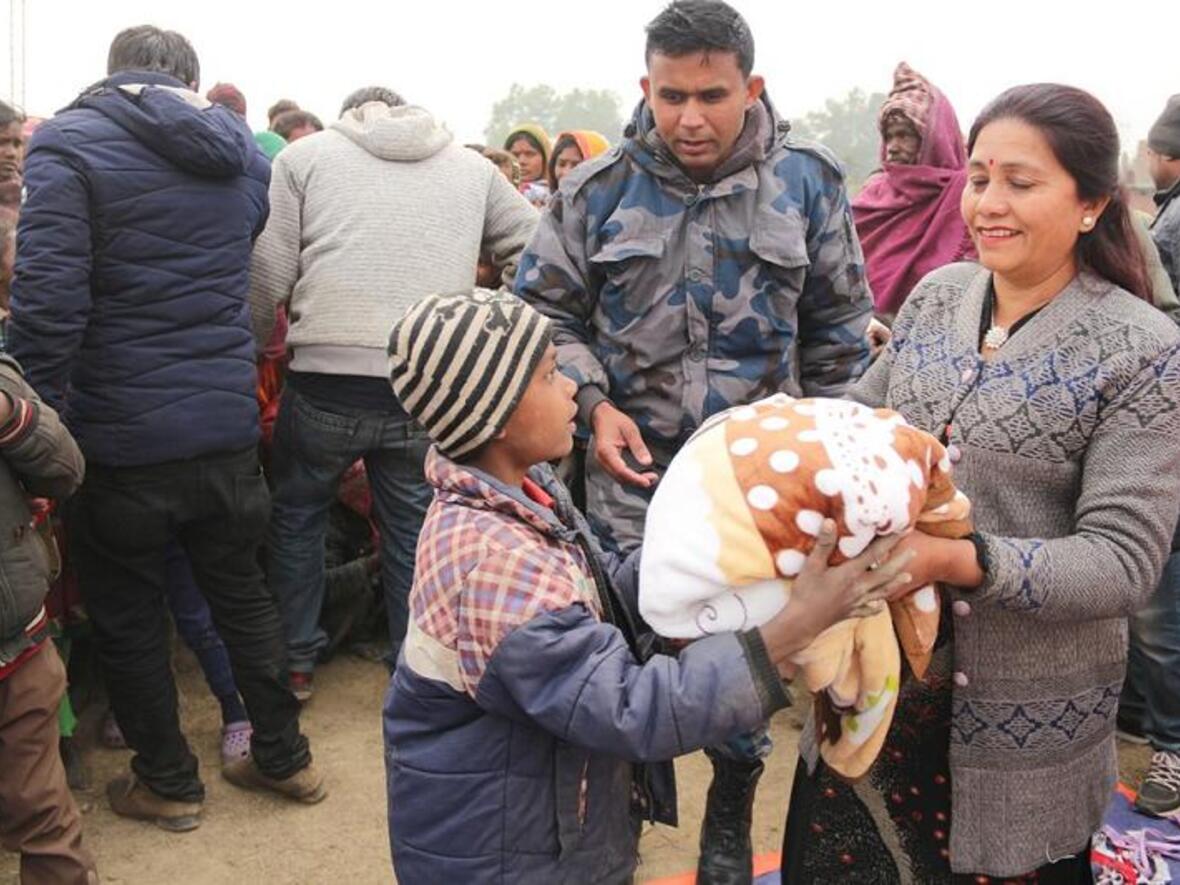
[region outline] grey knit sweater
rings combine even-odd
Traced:
[[[387,377],[387,339],[395,321],[424,295],[472,289],[481,250],[490,255],[511,286],[518,259],[536,227],[538,213],[486,158],[453,142],[451,134],[426,111],[414,106],[392,107],[376,101],[351,111],[325,132],[300,139],[275,157],[270,188],[271,215],[252,255],[250,301],[260,348],[269,341],[277,304],[288,304],[290,326],[287,341],[293,352],[292,370]]]
[[[977,590],[952,593],[969,604],[969,614],[955,614],[953,721],[951,735],[952,811],[951,862],[955,871],[1011,877],[1080,850],[1099,825],[1116,777],[1114,719],[1126,660],[1126,617],[1147,599],[1158,582],[1180,508],[1180,332],[1162,313],[1105,281],[1085,272],[1005,344],[991,363],[981,360],[977,345],[981,311],[991,274],[975,265],[957,263],[925,277],[900,312],[890,347],[850,394],[864,404],[894,408],[919,427],[939,435],[950,424],[949,440],[962,451],[954,481],[971,497],[991,561],[986,583]]]

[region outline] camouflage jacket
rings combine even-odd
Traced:
[[[869,352],[864,338],[872,306],[840,168],[825,148],[792,140],[766,99],[749,110],[741,138],[708,184],[691,180],[657,136],[647,104],[640,105],[621,145],[574,170],[563,180],[520,263],[515,292],[553,319],[561,366],[578,384],[582,419],[605,397],[636,420],[648,443],[674,450],[711,414],[782,390],[794,395],[837,395],[867,367]]]
[[[1158,207],[1158,212],[1152,224],[1151,231],[1165,269],[1176,292],[1180,296],[1180,180],[1170,188],[1156,195],[1155,199]]]

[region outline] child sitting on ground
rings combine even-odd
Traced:
[[[808,645],[825,628],[847,617],[879,609],[889,591],[905,585],[904,557],[885,561],[896,539],[880,539],[847,564],[829,568],[836,527],[828,520],[781,614],[758,629],[709,636],[673,656],[647,655],[634,606],[637,555],[623,562],[598,550],[585,521],[546,465],[572,450],[575,384],[559,372],[548,319],[514,296],[478,289],[470,293],[427,298],[411,309],[393,330],[389,346],[393,388],[404,406],[435,441],[425,473],[437,491],[420,536],[407,637],[386,698],[384,717],[391,845],[396,876],[404,882],[617,882],[629,880],[636,866],[640,820],[676,821],[671,765],[651,765],[750,730],[789,702],[780,677],[789,656]]]

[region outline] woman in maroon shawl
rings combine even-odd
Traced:
[[[920,279],[935,268],[976,255],[958,209],[966,178],[966,153],[958,121],[948,99],[928,81],[902,61],[894,71],[894,85],[879,114],[882,170],[871,177],[852,203],[853,218],[865,254],[867,274],[877,314],[893,316]]]

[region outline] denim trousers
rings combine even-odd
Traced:
[[[381,576],[392,650],[389,661],[395,661],[407,628],[409,591],[412,583],[418,535],[433,493],[424,476],[424,460],[430,444],[426,433],[402,411],[371,411],[339,406],[330,412],[318,407],[288,384],[283,393],[275,428],[271,465],[273,508],[267,541],[268,578],[284,619],[290,670],[309,673],[329,640],[319,623],[325,590],[325,541],[330,507],[344,471],[359,459],[364,461],[380,539]]]
[[[212,613],[196,582],[191,565],[181,545],[173,540],[166,550],[166,598],[179,635],[196,657],[211,691],[218,700],[236,697],[238,693],[228,652],[214,624]]]

